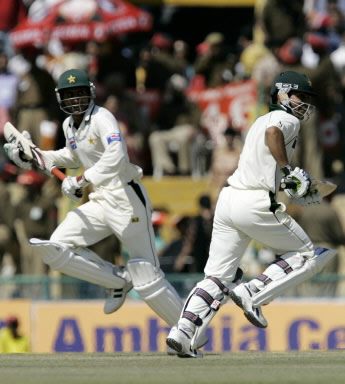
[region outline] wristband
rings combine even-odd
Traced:
[[[282,172],[284,177],[289,175],[292,171],[292,167],[289,165],[284,166],[286,167],[281,168],[281,172]]]
[[[83,187],[89,184],[89,182],[85,177],[84,175],[81,175],[76,178],[77,182],[81,188],[82,187]]]

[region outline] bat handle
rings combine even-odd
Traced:
[[[63,181],[66,177],[66,176],[62,171],[55,167],[54,166],[51,170],[51,173],[55,176],[60,180]],[[80,189],[76,191],[76,196],[78,197],[82,197],[83,194],[81,189]]]
[[[51,173],[55,176],[61,181],[63,181],[66,177],[66,176],[62,171],[55,167],[51,169]]]
[[[287,189],[296,189],[297,187],[297,183],[291,180],[287,180],[283,179],[281,182],[280,186],[282,190]]]

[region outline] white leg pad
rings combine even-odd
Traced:
[[[60,242],[54,242],[47,240],[43,240],[32,238],[29,244],[35,248],[35,252],[39,254],[44,262],[49,265],[52,269],[57,270],[67,275],[99,285],[108,288],[123,288],[126,283],[126,279],[121,277],[120,270],[117,266],[105,261],[92,251],[86,248],[71,248]]]
[[[293,271],[285,275],[281,278],[273,281],[268,284],[261,290],[252,297],[254,307],[259,307],[267,304],[280,295],[286,290],[299,284],[310,278],[317,273],[319,273],[329,261],[337,252],[337,250],[318,247],[314,249],[314,254],[310,257],[306,258],[305,262],[297,268],[292,270]],[[288,258],[284,258],[285,262],[289,260]]]
[[[178,294],[171,284],[164,278],[164,274],[161,270],[145,259],[131,259],[127,265],[128,271],[131,276],[134,288],[140,296],[150,307],[154,312],[164,320],[169,326],[173,326],[178,321],[183,305],[182,301]]]
[[[220,307],[228,301],[229,297],[229,291],[235,288],[240,283],[243,274],[241,270],[239,269],[232,283],[224,282],[210,276],[199,282],[187,298],[180,322],[186,325],[194,331],[194,335],[191,342],[191,348],[194,349],[200,348],[202,341],[205,337],[205,332],[209,324],[218,311]]]
[[[191,342],[191,348],[196,349],[200,348],[202,336],[204,337],[207,328],[210,323],[214,317],[217,313],[220,307],[225,304],[228,300],[230,296],[222,295],[217,301],[215,298],[214,302],[198,315],[201,321],[201,325],[195,327],[195,332]],[[232,283],[229,287],[229,291],[235,288],[236,284]]]

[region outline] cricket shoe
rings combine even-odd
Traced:
[[[205,333],[202,333],[199,338],[199,342],[197,346],[196,347],[197,350],[207,344],[209,340]],[[174,356],[178,355],[178,353],[175,349],[171,348],[168,344],[167,353],[169,355]],[[177,325],[174,325],[174,327],[177,327]],[[200,350],[199,353],[200,354],[201,354]],[[201,357],[203,356],[198,356]]]
[[[119,289],[117,288],[108,289],[108,297],[105,302],[104,307],[104,313],[109,314],[113,313],[119,309],[123,304],[126,298],[127,293],[133,288],[133,285],[129,274],[127,270],[123,266],[119,267],[117,265],[114,269],[114,274],[118,275],[126,280],[124,287]]]
[[[202,352],[197,349],[191,349],[191,341],[193,337],[193,331],[189,328],[181,324],[177,324],[172,327],[166,340],[167,345],[176,352],[178,357],[185,358],[202,358],[203,356]],[[170,350],[169,354],[172,354]]]
[[[230,298],[234,301],[235,304],[241,308],[244,312],[244,314],[248,321],[257,327],[262,328],[266,328],[268,324],[264,317],[260,307],[256,308],[253,307],[252,299],[253,293],[248,286],[248,284],[242,283],[233,289],[229,294]]]

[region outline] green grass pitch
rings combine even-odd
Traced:
[[[211,353],[205,354],[204,359],[183,359],[161,353],[85,353],[54,354],[0,355],[0,384],[7,384],[156,384],[196,383],[218,384],[222,383],[259,384],[285,384],[290,383],[313,384],[324,383],[328,384],[345,383],[345,351],[317,351],[313,352],[290,352],[286,353],[256,352],[224,353],[219,354]]]

